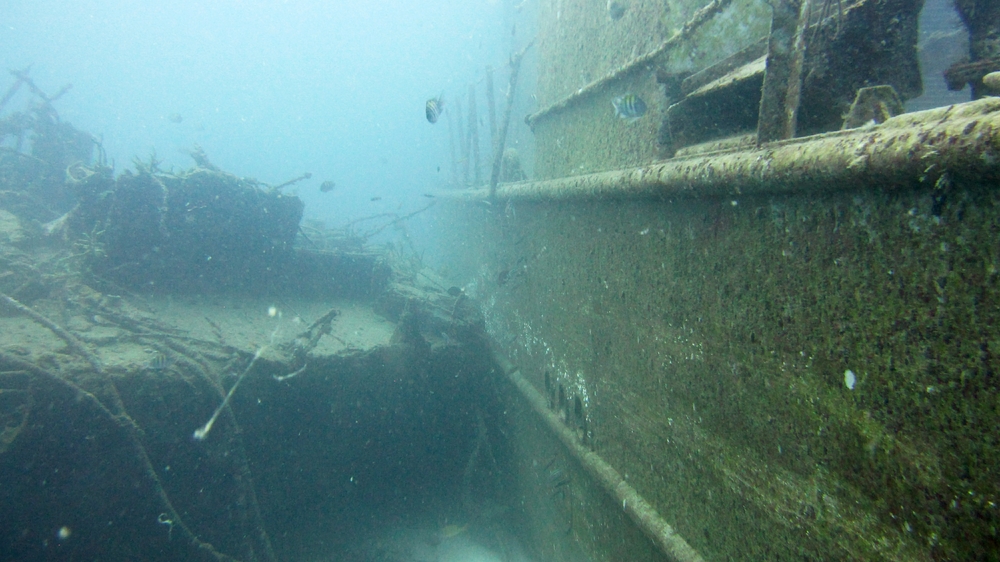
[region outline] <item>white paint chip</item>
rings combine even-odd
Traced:
[[[856,378],[855,374],[852,370],[848,369],[844,373],[844,383],[846,387],[850,390],[854,389],[856,382]]]

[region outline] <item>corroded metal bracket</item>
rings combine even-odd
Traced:
[[[768,40],[768,51],[758,116],[757,133],[758,144],[794,137],[802,83],[802,71],[805,55],[805,35],[808,28],[811,9],[811,0],[774,0],[771,4],[773,11],[772,22]]]
[[[892,86],[903,101],[921,94],[922,86],[916,54],[917,19],[923,0],[858,0],[852,3],[844,0],[840,9],[829,8],[829,4],[838,0],[774,0],[772,26],[766,42],[766,53],[756,44],[690,77],[681,88],[686,97],[669,107],[658,140],[669,155],[689,145],[736,134],[754,133],[759,144],[839,129],[859,89],[873,85]]]

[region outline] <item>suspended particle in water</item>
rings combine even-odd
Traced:
[[[616,21],[622,18],[627,10],[627,6],[625,3],[612,0],[609,0],[607,4],[607,9],[609,16],[612,20]]]
[[[846,369],[844,375],[844,384],[849,390],[853,390],[855,386],[856,382],[856,378],[855,374],[851,369]]]

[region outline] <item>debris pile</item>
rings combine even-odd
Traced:
[[[175,291],[257,290],[279,283],[290,259],[304,206],[297,197],[285,195],[256,182],[202,166],[177,174],[161,171],[154,157],[147,163],[136,162],[137,173],[125,172],[115,180],[95,169],[79,168],[86,178],[76,183],[80,204],[68,217],[67,226],[74,236],[83,238],[89,247],[89,265],[93,274],[127,287],[163,288]]]

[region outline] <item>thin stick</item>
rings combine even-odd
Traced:
[[[491,173],[489,197],[494,201],[499,180],[505,143],[509,127],[514,99],[514,95],[520,66],[524,55],[533,44],[533,39],[519,52],[511,56],[510,63],[511,71],[508,90],[506,96],[506,106],[499,136],[494,146],[493,163]]]
[[[459,147],[459,163],[463,172],[460,178],[462,185],[468,185],[468,162],[467,139],[467,132],[464,126],[462,118],[462,112],[458,96],[454,100],[454,108],[455,120],[458,133]]]
[[[286,375],[273,375],[274,380],[281,382],[294,377],[304,372],[308,365],[308,363],[304,363],[302,367],[295,371]]]
[[[269,561],[275,561],[276,557],[270,539],[263,522],[253,480],[252,473],[249,467],[239,425],[231,407],[225,407],[224,412],[232,428],[232,438],[236,445],[232,449],[240,475],[235,479],[249,499],[257,535],[264,548],[265,559]],[[166,346],[175,351],[185,358],[206,383],[218,392],[219,396],[224,396],[225,392],[221,384],[208,375],[208,366],[204,359],[203,355],[173,340],[171,336],[167,336]]]
[[[456,145],[456,128],[454,111],[446,111],[447,115],[449,135],[449,145],[451,161],[451,171],[452,185],[457,186],[459,182],[458,173],[458,159]]]
[[[299,176],[276,186],[271,189],[276,191],[293,184],[303,180],[309,179],[312,177],[312,173],[307,172]]]
[[[299,226],[298,231],[301,236],[312,246],[317,249],[320,249],[320,247],[310,239],[303,229],[302,226]]]
[[[83,356],[98,374],[102,375],[101,380],[106,387],[117,414],[107,407],[97,397],[71,382],[32,364],[6,355],[0,352],[0,360],[30,371],[35,374],[63,384],[71,388],[97,407],[118,425],[125,429],[133,448],[164,507],[167,515],[166,521],[171,521],[171,528],[175,525],[179,527],[186,539],[200,549],[208,553],[218,560],[229,562],[237,559],[216,550],[213,545],[198,538],[176,510],[162,485],[142,442],[142,430],[128,414],[117,388],[112,380],[106,376],[103,367],[97,358],[73,335],[44,316],[5,294],[0,291],[0,302],[26,315],[49,329],[68,344],[70,348]],[[265,530],[260,527],[264,542],[271,560],[275,559]]]
[[[334,319],[340,314],[340,309],[332,308],[325,313],[310,325],[304,333],[298,335],[301,337],[309,336],[310,342],[313,338],[313,331],[320,327],[321,331],[328,328]]]
[[[142,430],[134,420],[124,411],[120,396],[112,383],[107,381],[119,414],[113,412],[93,394],[85,390],[72,382],[33,364],[0,352],[0,362],[6,363],[69,388],[81,398],[95,407],[118,426],[124,429],[142,465],[146,476],[151,480],[168,517],[165,521],[171,521],[171,527],[177,526],[188,541],[199,549],[208,553],[218,560],[226,562],[237,562],[237,559],[216,550],[213,545],[199,539],[185,522],[168,497],[154,469],[140,437]]]
[[[257,350],[252,360],[246,369],[239,377],[224,398],[222,402],[205,425],[194,431],[193,436],[195,440],[201,441],[207,438],[216,420],[219,415],[227,405],[233,394],[247,374],[252,368],[267,346],[263,346]]]
[[[50,102],[50,103],[57,100],[70,90],[72,88],[72,84],[66,84],[46,101]]]
[[[474,98],[468,98],[469,105],[467,109],[465,133],[462,149],[463,165],[463,176],[464,186],[471,186],[472,177],[471,173],[472,169],[471,151],[474,119],[473,115],[474,111],[472,104]]]
[[[32,92],[46,102],[50,102],[50,99],[33,81],[28,75],[28,71],[30,70],[30,66],[23,70],[10,70],[10,73],[22,82],[27,85]]]
[[[357,224],[380,218],[391,217],[398,217],[397,213],[380,213],[372,215],[353,220],[345,224],[342,228],[345,230]]]
[[[67,343],[71,349],[84,357],[91,365],[96,372],[104,374],[103,368],[99,360],[74,336],[44,316],[3,293],[0,291],[0,302],[30,317],[35,321],[46,327]]]
[[[14,97],[24,82],[20,76],[18,76],[14,83],[10,87],[2,98],[0,98],[0,110]]]
[[[366,240],[381,232],[390,226],[406,220],[428,209],[436,204],[436,201],[432,201],[431,203],[412,212],[406,215],[401,216],[361,236],[361,239]]]

